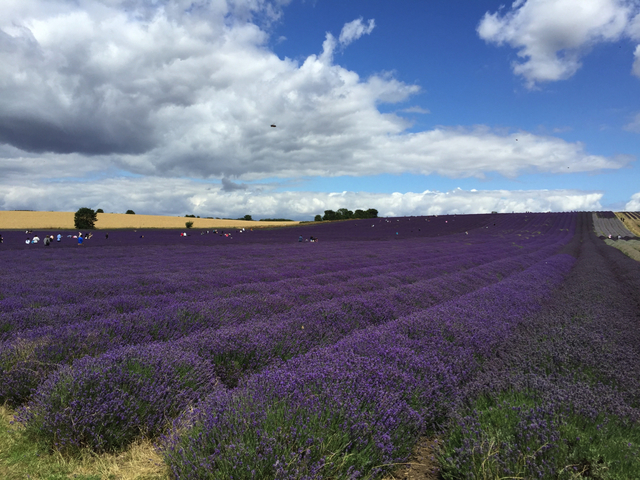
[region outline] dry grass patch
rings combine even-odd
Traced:
[[[73,470],[72,475],[87,476],[98,475],[102,478],[122,480],[141,480],[164,479],[168,478],[169,470],[151,442],[147,440],[143,440],[134,444],[124,452],[116,455],[110,454],[95,455],[88,452],[79,459],[74,459],[70,466]]]
[[[193,229],[214,228],[260,228],[298,225],[298,221],[283,222],[228,220],[167,216],[105,213],[97,213],[96,229],[127,229],[150,228],[184,229],[187,221],[193,222]],[[75,212],[46,212],[24,211],[0,211],[0,229],[48,230],[63,229],[67,230],[74,229],[74,218]]]
[[[624,212],[615,212],[615,215],[623,222],[624,226],[636,236],[640,236],[640,220],[633,218],[629,216]]]
[[[631,258],[637,261],[640,261],[640,241],[634,240],[624,241],[626,240],[617,240],[605,239],[605,243],[618,249]]]
[[[7,480],[29,479],[36,480],[59,480],[63,479],[86,480],[166,480],[169,476],[169,470],[150,441],[144,440],[134,444],[124,452],[117,454],[102,454],[98,455],[87,450],[76,456],[66,456],[56,451],[52,452],[25,437],[23,430],[18,424],[13,423],[14,412],[5,406],[0,406],[0,478]]]

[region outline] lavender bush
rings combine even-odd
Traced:
[[[449,414],[449,406],[454,404],[463,385],[471,379],[479,361],[494,349],[526,314],[537,311],[539,303],[560,283],[574,262],[569,255],[547,257],[544,265],[537,265],[494,286],[485,288],[420,313],[359,331],[347,336],[331,347],[316,350],[295,358],[281,366],[251,377],[234,391],[233,404],[222,407],[218,396],[202,403],[189,423],[193,425],[186,433],[182,427],[167,443],[165,457],[177,478],[250,478],[256,478],[255,465],[236,455],[236,447],[249,452],[262,452],[261,475],[276,478],[325,478],[348,473],[354,477],[375,473],[380,467],[400,461],[408,454],[419,433],[436,428]],[[309,442],[289,444],[289,451],[304,451],[306,463],[286,462],[275,453],[267,454],[268,446],[277,431],[294,428],[303,417]],[[226,434],[221,438],[218,426],[222,421]],[[255,419],[250,425],[243,421],[248,415]],[[234,445],[233,451],[224,446],[229,443]],[[337,443],[325,442],[326,438],[334,439]],[[265,437],[254,437],[257,430]]]
[[[97,357],[86,357],[56,371],[42,384],[28,406],[19,412],[19,419],[25,426],[29,434],[61,450],[76,450],[81,447],[88,447],[96,452],[107,451],[116,451],[142,436],[156,436],[167,427],[167,422],[201,398],[219,387],[209,364],[198,357],[167,345],[150,344],[143,347],[125,347]]]

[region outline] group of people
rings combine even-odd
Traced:
[[[298,241],[299,242],[303,242],[303,241],[315,243],[316,242],[318,242],[318,238],[316,237],[310,236],[309,239],[304,239],[302,235],[300,235]]]
[[[67,235],[67,238],[77,239],[79,245],[83,245],[84,241],[92,238],[94,233],[84,234],[80,231],[77,235]],[[51,235],[45,235],[42,240],[42,241],[45,246],[49,246],[54,240],[60,243],[63,237],[62,234],[58,233],[57,236]],[[29,238],[29,237],[33,232],[29,230],[25,232],[28,237],[25,241],[25,244],[36,244],[41,241],[40,237],[36,234]],[[104,237],[108,239],[108,233],[106,233]],[[0,243],[2,242],[2,238],[0,235]]]
[[[214,230],[205,230],[207,231],[202,230],[200,233],[201,236],[211,233],[228,238],[233,238],[231,233],[226,233],[222,230],[212,229]],[[186,232],[181,232],[179,236],[184,237],[191,236]],[[237,233],[243,233],[246,231],[245,228],[240,228],[242,229],[237,230]],[[253,231],[253,229],[250,230]]]
[[[27,244],[35,244],[39,243],[40,239],[36,233],[34,236],[25,240],[26,245]],[[54,236],[52,235],[45,235],[43,239],[43,242],[45,246],[49,246],[52,241],[54,240]],[[28,235],[32,233],[31,231],[24,232]],[[60,241],[60,235],[58,235],[58,241]]]

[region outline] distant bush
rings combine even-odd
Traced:
[[[185,217],[190,218],[196,218],[196,216],[192,214],[188,214],[186,215],[185,216]]]
[[[87,356],[59,369],[42,384],[26,407],[19,411],[18,420],[23,423],[29,436],[43,441],[51,447],[66,451],[74,451],[85,446],[97,452],[120,450],[142,436],[156,436],[162,433],[171,419],[176,417],[189,405],[218,388],[211,366],[195,354],[188,353],[166,344],[150,344],[142,347],[136,346],[124,347],[97,357]]]
[[[95,229],[95,223],[97,220],[97,215],[95,211],[87,207],[83,207],[76,212],[74,216],[74,222],[75,228],[80,229]]]
[[[252,221],[252,216],[250,215],[245,215],[244,217],[240,218],[239,219],[239,220]]]
[[[261,221],[286,222],[292,221],[294,220],[282,218],[264,218],[266,219],[262,219],[258,220]]]
[[[192,228],[192,227],[194,223],[195,222],[189,221],[185,223],[186,228],[188,229]]]
[[[314,217],[314,221],[322,221],[322,217],[321,215],[317,215]]]
[[[100,208],[101,209],[97,209],[96,212],[97,213],[104,213],[104,210]]]
[[[136,213],[132,210],[128,210],[124,213],[127,214],[134,214]]]

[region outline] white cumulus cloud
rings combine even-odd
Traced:
[[[625,211],[629,211],[636,212],[640,211],[640,192],[633,194],[630,200],[625,206]]]
[[[493,172],[512,178],[524,172],[571,173],[623,168],[635,159],[629,156],[591,155],[582,143],[521,131],[503,132],[484,126],[443,126],[415,133],[402,113],[429,113],[424,109],[402,105],[420,92],[419,86],[406,83],[385,72],[364,78],[336,63],[333,51],[372,31],[376,22],[360,18],[345,24],[338,38],[328,32],[323,44],[300,61],[278,57],[269,47],[269,29],[264,25],[279,18],[288,0],[213,0],[201,3],[184,0],[5,0],[0,21],[0,208],[75,209],[87,205],[113,212],[132,208],[150,213],[196,213],[206,216],[233,216],[236,212],[216,213],[220,206],[239,201],[238,211],[251,205],[268,217],[316,214],[321,207],[340,208],[328,194],[270,193],[245,186],[264,179],[416,173],[479,178]],[[410,212],[445,199],[433,194],[403,194],[400,208],[394,207],[397,197],[379,196],[386,212]],[[501,200],[509,211],[527,203],[526,195],[485,194],[487,209],[496,210]],[[549,204],[550,193],[543,193],[529,210],[571,204],[567,197]],[[397,114],[380,112],[381,104],[399,104]],[[595,201],[580,191],[573,196],[586,205]],[[379,197],[360,197],[363,206]],[[463,204],[448,203],[442,208],[463,208]],[[492,21],[498,26],[504,17],[494,16]]]
[[[375,27],[375,19],[370,19],[366,25],[361,17],[357,19],[345,24],[342,29],[338,39],[341,45],[346,46],[361,37],[362,35],[371,33]]]
[[[477,30],[479,36],[487,42],[499,45],[506,44],[518,50],[518,55],[522,60],[513,64],[514,73],[523,76],[531,88],[538,82],[561,80],[571,77],[581,67],[581,59],[595,43],[616,41],[626,35],[632,36],[634,15],[638,10],[638,3],[632,0],[516,0],[506,12],[487,12],[479,23]]]
[[[638,45],[635,50],[634,53],[634,60],[632,68],[632,74],[640,78],[640,45]]]
[[[17,170],[34,177],[60,177],[119,172],[136,175],[253,180],[272,177],[363,175],[406,172],[481,177],[490,171],[513,177],[524,171],[563,172],[588,171],[622,167],[632,159],[625,157],[610,158],[588,154],[582,144],[527,133],[501,134],[486,127],[442,128],[407,134],[410,123],[399,115],[379,112],[379,104],[404,102],[421,89],[384,73],[365,78],[335,63],[333,56],[338,40],[329,32],[320,51],[299,62],[280,58],[265,46],[269,35],[251,19],[251,14],[272,17],[283,2],[219,0],[195,5],[190,2],[127,0],[69,2],[29,0],[8,2],[0,23],[0,142],[22,152],[18,157],[30,158],[22,163],[10,158],[0,161],[0,176]],[[339,42],[345,44],[372,30],[375,22],[358,19],[344,25]],[[38,157],[56,169],[44,171]],[[405,111],[425,114],[414,107]]]

